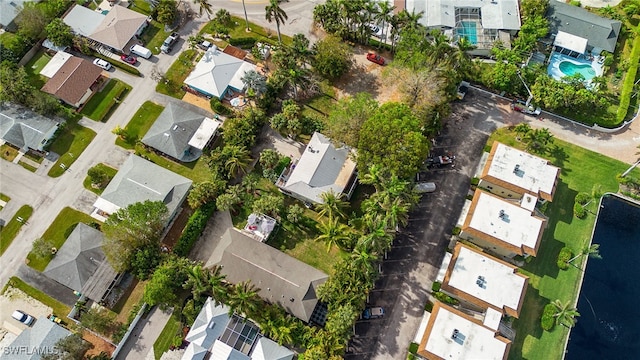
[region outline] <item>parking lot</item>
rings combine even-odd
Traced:
[[[346,359],[405,359],[408,347],[414,338],[424,312],[424,306],[449,241],[451,233],[468,193],[470,181],[476,170],[489,134],[498,127],[512,122],[508,103],[470,91],[462,102],[454,103],[454,111],[436,140],[432,152],[439,154],[452,154],[456,156],[454,164],[431,169],[424,180],[436,183],[437,191],[423,195],[420,203],[411,215],[409,225],[398,234],[393,247],[382,264],[382,273],[370,297],[370,304],[384,307],[386,312],[384,318],[358,321],[355,327],[356,334],[349,344]]]

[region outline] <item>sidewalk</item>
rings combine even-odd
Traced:
[[[164,312],[155,306],[145,318],[141,319],[133,330],[127,342],[122,349],[116,360],[122,360],[126,359],[131,360],[154,359],[153,346],[155,342],[167,323],[172,313],[173,312]]]

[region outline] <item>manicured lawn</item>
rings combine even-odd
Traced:
[[[303,115],[319,116],[317,115],[328,116],[327,112],[335,106],[336,100],[335,88],[325,80],[320,83],[320,94],[310,99],[304,103],[303,110]]]
[[[543,306],[556,299],[563,301],[576,299],[581,272],[573,267],[563,271],[556,266],[557,255],[562,247],[569,246],[576,253],[590,237],[595,221],[595,216],[590,215],[581,220],[572,215],[575,196],[581,192],[591,193],[593,186],[598,184],[603,192],[610,191],[615,193],[618,189],[616,174],[622,173],[629,165],[616,160],[556,139],[555,144],[544,156],[561,169],[560,177],[553,202],[549,204],[546,214],[549,219],[537,256],[522,268],[522,272],[530,277],[529,286],[519,319],[515,320],[514,325],[517,335],[510,352],[509,359],[562,359],[564,344],[568,330],[560,325],[550,332],[544,332],[539,324]],[[494,140],[522,149],[524,145],[514,139],[515,134],[504,128],[499,130],[490,137],[489,144]]]
[[[251,32],[246,32],[246,23],[244,18],[233,16],[231,18],[231,25],[229,28],[229,35],[231,39],[248,38],[254,38],[260,42],[265,42],[273,44],[278,44],[278,39],[275,22],[267,29],[250,22],[249,25]],[[200,34],[212,34],[213,32],[212,27],[215,22],[210,22],[201,30]],[[283,45],[292,45],[292,38],[286,35],[281,34]]]
[[[5,160],[11,162],[15,159],[18,154],[18,150],[9,145],[5,143],[5,144],[1,145],[0,148],[0,157]]]
[[[110,79],[108,84],[99,92],[93,95],[87,103],[82,109],[81,113],[93,120],[102,122],[106,122],[111,114],[124,99],[131,89],[131,86],[121,81],[114,79]]]
[[[128,318],[132,309],[133,309],[135,305],[139,303],[143,297],[144,289],[146,282],[142,281],[134,280],[135,286],[131,286],[127,291],[114,306],[111,310],[118,314],[115,320],[121,323],[127,323]]]
[[[20,208],[9,222],[5,226],[0,228],[0,255],[2,255],[9,246],[17,235],[23,225],[22,223],[18,222],[17,218],[20,217],[26,222],[30,217],[33,211],[33,209],[29,205],[25,205]]]
[[[47,174],[52,177],[60,177],[66,170],[60,167],[61,164],[64,164],[66,168],[70,167],[94,138],[96,134],[93,130],[84,127],[72,121],[67,121],[65,127],[62,132],[51,145],[49,150],[60,155],[60,157]]]
[[[17,163],[27,170],[36,173],[34,172],[38,169],[30,164],[27,164],[27,163],[21,160]]]
[[[144,146],[136,145],[136,154],[144,157],[156,164],[192,180],[196,183],[206,181],[211,178],[211,171],[202,157],[193,162],[187,163],[181,163],[173,161],[165,157],[147,149]]]
[[[163,27],[165,26],[154,20],[152,20],[149,25],[144,31],[142,35],[142,40],[145,47],[149,49],[152,53],[156,55],[160,54],[160,48],[163,42],[166,38],[171,32],[165,32]]]
[[[39,50],[34,57],[24,66],[26,73],[29,75],[30,83],[39,90],[45,84],[48,79],[41,75],[39,75],[41,71],[51,59],[53,57],[46,53],[42,50]]]
[[[137,141],[142,139],[146,133],[164,109],[164,107],[147,100],[140,108],[124,128],[126,134],[124,141],[120,136],[116,140],[116,144],[126,149],[134,149]]]
[[[108,180],[106,184],[114,177],[117,172],[117,169],[115,169],[105,164],[101,163],[94,166],[101,169],[105,171],[108,176]],[[83,181],[83,185],[86,189],[91,191],[98,195],[101,195],[104,190],[104,188],[94,188],[91,183],[91,179],[88,175]]]
[[[16,277],[11,277],[2,292],[4,294],[6,290],[9,286],[14,288],[19,289],[24,292],[31,297],[37,300],[47,306],[52,308],[53,314],[62,318],[66,318],[66,316],[71,310],[69,307],[58,301],[54,299],[48,295],[39,290],[32,287],[20,279]]]
[[[153,346],[155,358],[157,360],[159,360],[163,353],[169,350],[170,347],[176,338],[182,336],[182,325],[178,318],[177,314],[173,313],[171,316]]]
[[[197,55],[199,54],[196,50],[188,49],[181,53],[177,60],[170,66],[165,75],[166,81],[157,83],[159,84],[155,87],[157,92],[177,98],[182,99],[186,93],[182,88],[183,83],[186,78],[191,72],[197,62]]]
[[[7,202],[8,202],[12,199],[10,197],[5,194],[1,193],[0,194],[0,200]]]
[[[53,247],[60,249],[77,224],[81,222],[88,224],[98,221],[88,215],[68,207],[66,207],[61,211],[53,222],[41,237],[52,243]],[[27,256],[27,262],[29,266],[39,271],[43,271],[52,259],[54,255],[48,255],[45,257],[40,257],[31,252]]]

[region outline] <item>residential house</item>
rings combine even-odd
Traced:
[[[505,46],[510,46],[511,38],[520,28],[521,24],[518,0],[406,0],[406,8],[409,12],[424,13],[419,22],[428,28],[441,30],[453,40],[464,37],[478,49],[474,53],[488,55],[496,40],[500,40]]]
[[[248,280],[260,289],[259,294],[263,299],[271,303],[276,303],[283,307],[286,311],[307,323],[311,321],[324,323],[318,317],[324,316],[316,294],[317,288],[328,279],[328,275],[268,245],[256,240],[238,229],[231,228],[224,233],[218,245],[212,254],[210,262],[221,265],[222,272],[231,283],[237,283]]]
[[[217,46],[214,45],[206,51],[184,82],[189,88],[210,98],[214,97],[220,99],[226,96],[232,96],[234,92],[239,93],[244,91],[245,85],[241,80],[245,73],[249,71],[256,71],[257,67],[255,65],[219,50]]]
[[[69,59],[73,57],[72,55],[63,51],[58,51],[49,61],[40,72],[39,74],[48,78],[52,78],[62,67]]]
[[[47,266],[43,273],[48,277],[65,286],[71,291],[75,291],[98,303],[102,302],[121,278],[108,262],[102,249],[104,235],[99,231],[83,223],[78,223],[56,255]]]
[[[623,24],[618,20],[610,19],[599,16],[583,8],[555,0],[550,0],[547,12],[547,17],[549,21],[549,32],[551,37],[554,41],[554,48],[557,52],[574,57],[589,54],[599,55],[603,50],[614,53],[619,35]]]
[[[55,349],[55,345],[58,341],[71,335],[72,333],[49,319],[42,318],[36,320],[33,326],[22,331],[11,343],[6,346],[0,354],[0,359],[13,360],[39,360],[43,354],[54,354]]]
[[[207,146],[216,133],[221,123],[184,107],[170,102],[165,108],[142,139],[143,143],[172,158],[182,162],[191,162],[197,160],[202,154],[203,149]]]
[[[25,3],[37,3],[42,0],[2,0],[0,3],[0,28],[6,29],[8,31],[15,32],[17,29],[17,25],[15,21],[18,15],[23,8]]]
[[[457,243],[454,249],[452,257],[444,261],[442,266],[447,268],[441,283],[441,291],[459,300],[465,307],[484,314],[484,325],[492,329],[497,330],[503,314],[512,317],[518,318],[521,310],[528,283],[528,277],[519,273],[516,266],[497,259],[462,243]]]
[[[418,356],[431,360],[456,360],[471,359],[494,360],[506,360],[511,346],[511,341],[497,333],[494,329],[488,328],[478,319],[440,302],[436,301],[429,317],[427,324],[417,351]]]
[[[332,191],[337,194],[344,194],[347,199],[351,196],[357,184],[356,164],[353,158],[354,152],[347,146],[337,147],[330,139],[319,133],[315,132],[300,159],[282,174],[276,183],[281,191],[304,202],[319,204],[323,203],[321,195],[326,192]]]
[[[101,221],[105,221],[107,217],[120,209],[135,203],[147,201],[161,201],[167,206],[169,215],[167,225],[179,213],[182,204],[187,196],[192,184],[191,180],[166,169],[135,155],[131,155],[123,164],[117,173],[94,204],[94,210],[91,216]]]
[[[17,148],[22,152],[26,152],[30,150],[42,151],[49,141],[51,140],[61,124],[61,122],[48,118],[16,104],[5,102],[0,102],[0,136],[3,141]]]
[[[89,61],[78,57],[70,57],[45,84],[41,90],[52,95],[70,105],[78,109],[87,102],[93,93],[99,90],[101,76],[103,70]]]
[[[487,161],[481,174],[478,187],[505,198],[522,199],[525,193],[535,197],[534,205],[538,198],[551,202],[555,193],[559,172],[559,168],[552,165],[547,160],[494,141]]]
[[[536,256],[546,223],[546,219],[536,216],[533,209],[522,205],[526,200],[520,202],[507,200],[486,192],[478,190],[474,193],[467,213],[463,214],[464,222],[461,227],[460,238],[465,239],[491,252],[507,258],[512,258],[517,255],[522,256]]]
[[[295,354],[290,350],[263,336],[260,332],[260,328],[250,320],[242,318],[236,314],[229,316],[230,310],[226,305],[216,305],[212,299],[208,298],[186,336],[185,340],[189,343],[183,355],[181,360],[200,360],[204,359],[229,360],[292,360]]]
[[[63,21],[72,28],[73,32],[95,42],[100,47],[104,47],[108,50],[120,53],[128,53],[131,46],[139,43],[138,38],[142,33],[148,24],[149,17],[145,15],[119,5],[112,6],[106,14],[88,9],[79,5],[75,5],[69,13],[64,17]]]

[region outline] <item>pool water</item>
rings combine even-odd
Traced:
[[[599,252],[603,259],[589,259],[579,297],[577,309],[581,316],[577,318],[577,324],[571,331],[565,360],[616,359],[640,359],[640,306],[638,308],[640,271],[640,206],[614,196],[608,195],[603,198],[593,237],[593,244],[600,244]],[[578,271],[576,268],[566,271]]]
[[[464,37],[468,39],[471,44],[476,45],[477,43],[477,34],[476,23],[471,21],[461,21],[459,26],[456,29],[456,33],[458,37]]]
[[[568,76],[572,76],[576,74],[581,74],[585,80],[589,80],[596,76],[596,73],[592,66],[588,64],[576,64],[570,61],[563,61],[558,65],[561,72]]]

